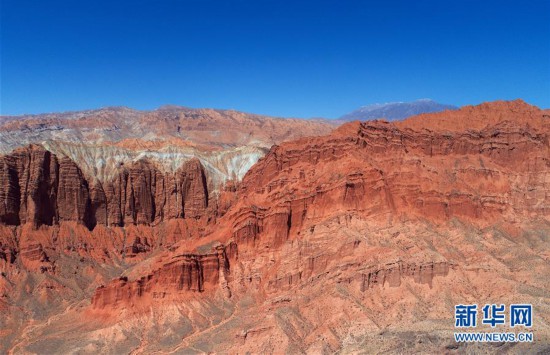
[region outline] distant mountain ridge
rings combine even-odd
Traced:
[[[382,118],[392,121],[401,120],[418,114],[427,113],[439,112],[447,110],[455,110],[459,107],[452,105],[442,104],[430,99],[422,99],[410,102],[395,102],[380,104],[379,103],[365,106],[340,117],[339,120],[346,121],[351,121],[360,120],[360,121],[377,119]]]
[[[154,110],[138,110],[122,106],[76,111],[15,116],[0,116],[0,155],[11,153],[14,149],[26,147],[33,144],[38,145],[57,156],[71,158],[85,177],[107,183],[120,175],[121,168],[146,159],[162,173],[174,173],[194,158],[198,158],[207,174],[209,189],[216,190],[228,180],[240,180],[252,165],[256,163],[272,146],[291,139],[329,134],[336,126],[337,122],[320,120],[282,119],[230,110],[210,109],[196,109],[173,105],[166,105]],[[2,191],[0,186],[0,199]]]

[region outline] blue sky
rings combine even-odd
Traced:
[[[522,98],[528,102],[546,108],[550,107],[550,0],[518,1],[338,1],[262,0],[212,1],[208,0],[58,1],[1,0],[1,51],[0,114],[16,114],[74,110],[112,106],[127,106],[139,109],[153,109],[166,103],[194,107],[228,108],[269,115],[301,117],[337,117],[362,105],[373,103],[431,98],[443,103],[462,105],[494,100]]]

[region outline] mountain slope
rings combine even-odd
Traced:
[[[447,110],[456,110],[458,107],[451,105],[441,104],[429,99],[421,99],[410,102],[397,102],[381,104],[375,104],[364,106],[352,112],[340,117],[339,120],[344,121],[353,121],[357,120],[361,121],[377,119],[381,119],[382,118],[391,121],[401,120],[418,114],[439,112]]]
[[[173,215],[152,224],[138,219],[124,227],[100,225],[90,231],[71,217],[36,227],[32,223],[0,226],[3,257],[0,262],[4,276],[2,310],[6,314],[3,347],[14,352],[224,352],[307,352],[311,353],[358,352],[503,352],[548,351],[550,315],[549,247],[550,223],[550,118],[546,112],[520,101],[490,103],[450,112],[422,115],[397,123],[380,122],[349,123],[324,136],[298,139],[276,145],[248,171],[237,187],[225,190],[195,217]],[[537,320],[532,330],[538,342],[531,345],[455,344],[452,307],[457,304],[492,303],[532,303]],[[40,188],[44,169],[37,168],[27,175],[24,168],[18,176],[31,176],[29,198],[58,196]],[[11,163],[22,157],[5,156]],[[478,331],[492,331],[490,327],[480,326]],[[1,186],[16,186],[3,180]],[[37,211],[27,208],[24,216]],[[74,284],[80,277],[86,284]]]
[[[86,111],[10,117],[8,116],[0,117],[0,147],[4,154],[19,146],[50,140],[81,143],[112,142],[133,139],[158,142],[176,138],[191,145],[223,148],[257,144],[263,147],[269,147],[278,142],[303,136],[325,134],[330,124],[326,121],[275,118],[230,110],[194,109],[176,106],[164,106],[154,111],[140,111],[122,107],[107,108]]]
[[[174,173],[192,158],[197,158],[207,171],[209,187],[217,191],[226,181],[241,179],[244,174],[273,144],[305,136],[327,134],[335,127],[335,123],[319,120],[284,119],[244,113],[230,110],[196,109],[174,106],[165,106],[153,111],[140,111],[122,107],[106,108],[97,110],[12,117],[0,117],[0,153],[6,154],[17,148],[36,143],[59,157],[66,157],[78,163],[80,169],[90,182],[96,184],[108,183],[117,177],[121,166],[147,159],[163,172]]]

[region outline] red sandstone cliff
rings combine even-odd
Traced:
[[[421,116],[396,124],[381,122],[349,123],[328,136],[303,139],[276,146],[247,173],[238,191],[239,198],[217,224],[208,227],[206,241],[215,240],[225,244],[234,243],[241,257],[254,258],[264,250],[282,250],[287,243],[302,240],[304,233],[315,234],[317,226],[336,216],[344,216],[391,224],[424,219],[438,225],[457,218],[480,228],[502,223],[506,229],[528,220],[546,223],[550,212],[550,164],[549,125],[543,111],[521,102],[489,104],[450,113],[452,117],[466,115],[470,120],[470,130],[450,129],[441,123],[418,125],[427,118]],[[412,264],[398,267],[398,274],[410,274],[419,282],[431,284],[433,276],[446,274],[450,263],[428,260],[423,262],[431,265],[429,271],[423,270],[426,266]],[[383,283],[393,268],[361,274],[362,290],[374,283]],[[284,285],[311,277],[312,271],[306,268],[285,277]],[[101,300],[104,291],[100,290],[94,297],[94,304],[107,306],[109,302]],[[437,122],[452,119],[441,114],[428,116],[429,120]],[[268,281],[267,289],[279,286],[280,278]],[[399,284],[400,277],[389,276],[390,285]],[[159,263],[157,273],[173,266]],[[488,117],[494,109],[499,118]],[[188,250],[190,246],[182,245],[180,250]]]
[[[0,193],[0,266],[12,283],[0,284],[4,294],[0,308],[14,312],[10,294],[25,294],[24,284],[40,305],[55,305],[65,312],[57,318],[39,320],[48,327],[23,328],[26,340],[19,341],[11,350],[35,349],[35,343],[48,345],[51,352],[79,349],[83,351],[146,351],[255,352],[312,352],[361,351],[365,344],[378,343],[385,352],[403,351],[403,343],[419,352],[452,352],[452,305],[469,302],[532,303],[540,320],[536,333],[543,351],[550,338],[548,299],[550,212],[550,127],[548,113],[520,101],[490,103],[441,114],[423,115],[398,123],[372,122],[346,124],[327,136],[300,139],[273,146],[267,155],[251,168],[238,187],[229,186],[220,196],[209,196],[206,172],[197,160],[190,161],[175,174],[167,174],[148,160],[120,167],[115,178],[102,184],[86,179],[75,164],[34,146],[2,157]],[[87,320],[78,336],[63,324],[83,324],[82,314]],[[71,308],[56,303],[54,295],[82,292],[65,297]],[[75,288],[72,274],[90,282]],[[63,338],[63,345],[49,340]]]
[[[139,162],[128,167],[122,166],[118,169],[119,173],[113,180],[102,184],[96,181],[86,179],[77,165],[67,157],[59,158],[39,146],[34,145],[20,149],[0,159],[0,220],[6,225],[20,225],[30,222],[36,226],[57,224],[61,221],[76,221],[84,224],[92,230],[96,224],[111,226],[121,226],[131,224],[153,224],[167,219],[201,217],[208,205],[208,191],[204,169],[198,159],[192,159],[173,174],[162,172],[152,164],[145,162]]]

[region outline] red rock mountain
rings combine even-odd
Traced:
[[[2,158],[0,196],[5,203],[0,208],[0,220],[7,225],[18,225],[32,222],[34,226],[58,224],[62,221],[73,221],[82,223],[92,230],[98,223],[107,226],[123,226],[129,224],[149,224],[158,223],[166,219],[199,217],[203,214],[208,205],[208,191],[205,172],[198,159],[192,159],[185,163],[173,174],[164,173],[152,164],[145,161],[141,161],[128,167],[122,166],[113,180],[102,184],[96,181],[88,181],[76,163],[65,157],[59,158],[40,146],[28,146]]]
[[[550,339],[550,263],[550,114],[522,101],[495,102],[444,113],[420,115],[398,123],[380,121],[344,124],[329,135],[297,139],[276,145],[247,172],[241,182],[225,185],[214,194],[209,186],[208,169],[196,158],[170,173],[146,158],[120,166],[112,179],[99,181],[85,175],[75,162],[34,145],[3,156],[0,168],[0,265],[2,269],[0,309],[5,316],[2,328],[2,352],[131,352],[135,353],[248,352],[332,353],[337,352],[497,352],[548,351]],[[532,303],[537,319],[533,331],[537,340],[529,349],[524,343],[505,349],[496,344],[466,345],[454,342],[454,304],[495,303]]]
[[[79,168],[88,181],[90,187],[101,189],[98,185],[109,184],[120,177],[122,167],[145,161],[164,174],[178,175],[184,164],[197,157],[207,174],[207,186],[212,191],[218,191],[228,180],[240,180],[245,173],[274,144],[302,137],[327,134],[336,126],[334,122],[323,120],[308,120],[275,118],[229,110],[193,109],[176,106],[167,106],[151,111],[139,111],[121,107],[107,108],[97,110],[12,117],[0,115],[0,153],[11,154],[12,150],[32,144],[40,145],[61,159],[66,157],[78,163]]]

